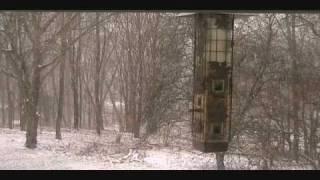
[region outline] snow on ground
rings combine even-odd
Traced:
[[[0,128],[0,170],[33,170],[37,169],[44,170],[106,170],[114,169],[135,170],[168,170],[172,169],[177,170],[204,170],[216,169],[215,158],[213,153],[204,154],[189,147],[183,147],[175,146],[167,147],[144,144],[138,144],[140,139],[135,139],[129,134],[123,134],[120,143],[116,143],[117,131],[107,130],[102,131],[101,137],[97,136],[94,131],[86,130],[77,131],[65,129],[62,130],[62,140],[55,140],[55,131],[49,130],[43,130],[38,135],[38,147],[35,149],[28,149],[24,147],[25,139],[25,132],[16,129],[12,130]],[[241,156],[228,154],[225,158],[226,169],[257,169],[258,167],[254,165],[250,165],[250,162],[248,158]],[[301,169],[301,167],[294,167],[293,169]],[[290,169],[289,166],[284,169]]]
[[[103,131],[102,136],[98,137],[93,131],[80,130],[79,132],[67,130],[62,131],[63,140],[56,140],[54,131],[43,131],[38,134],[38,147],[32,150],[24,147],[25,139],[25,132],[16,129],[12,130],[6,129],[0,129],[0,169],[24,169],[28,170],[39,169],[51,169],[55,170],[70,169],[202,169],[206,166],[213,164],[214,156],[209,157],[201,156],[201,153],[197,152],[192,153],[175,148],[151,148],[153,147],[144,148],[134,147],[138,140],[127,134],[123,135],[120,144],[115,143],[116,132],[108,131]]]

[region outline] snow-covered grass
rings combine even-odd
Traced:
[[[156,141],[149,140],[149,143],[141,143],[139,139],[133,138],[132,134],[126,133],[122,134],[121,142],[117,144],[116,139],[118,132],[112,129],[104,130],[101,136],[97,136],[95,132],[90,130],[81,130],[77,131],[73,130],[63,129],[62,132],[63,140],[55,140],[55,132],[44,128],[38,135],[38,147],[32,150],[24,147],[25,139],[25,133],[17,129],[12,130],[6,129],[0,129],[0,169],[95,169],[140,169],[144,170],[155,169],[171,170],[169,169],[181,170],[185,169],[189,170],[216,169],[215,157],[214,153],[209,153],[205,154],[193,149],[189,144],[182,143],[182,145],[178,145],[165,147],[160,144],[155,144]],[[259,160],[247,156],[232,154],[226,154],[225,159],[226,169],[259,169]],[[283,161],[274,163],[283,169],[305,169],[308,167],[294,166]]]

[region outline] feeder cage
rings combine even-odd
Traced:
[[[222,152],[227,151],[230,138],[231,123],[232,87],[232,57],[233,35],[233,25],[234,19],[232,14],[225,14],[199,13],[194,15],[195,19],[194,62],[194,82],[193,97],[192,120],[192,126],[193,146],[197,149],[204,152]]]

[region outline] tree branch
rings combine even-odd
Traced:
[[[12,78],[17,79],[18,79],[17,76],[16,76],[12,73],[8,72],[3,69],[0,69],[0,72]]]
[[[318,30],[315,29],[315,24],[310,21],[302,16],[302,15],[297,16],[302,20],[306,22],[308,24],[312,31],[314,35],[320,38],[320,33],[316,31]]]

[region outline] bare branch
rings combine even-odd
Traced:
[[[8,72],[1,68],[0,71],[2,73],[12,78],[17,79],[18,79],[17,76],[16,76],[12,73]]]
[[[309,20],[305,18],[301,15],[297,16],[302,20],[306,22],[306,24],[308,24],[312,31],[315,36],[320,37],[320,33],[315,29],[315,24],[313,23]]]
[[[58,17],[59,13],[56,13],[46,22],[45,23],[41,28],[40,32],[43,33],[47,30],[47,29],[54,21],[57,17]]]

